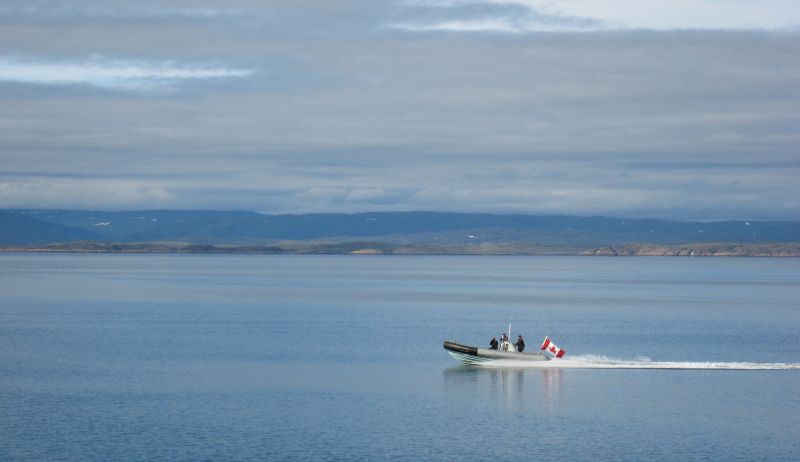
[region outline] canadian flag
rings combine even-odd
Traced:
[[[545,337],[540,349],[543,351],[547,351],[553,354],[557,358],[562,358],[565,354],[565,350],[559,348],[548,338],[550,337]]]

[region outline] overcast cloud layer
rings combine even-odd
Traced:
[[[578,214],[693,219],[800,219],[800,3],[795,1],[629,0],[443,0],[107,1],[5,1],[0,4],[0,208],[177,209],[241,209],[278,213],[418,210]]]

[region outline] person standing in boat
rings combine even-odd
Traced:
[[[516,343],[515,344],[516,347],[518,352],[523,352],[525,345],[524,341],[521,335],[519,335]]]
[[[500,350],[503,351],[510,351],[509,341],[508,337],[506,333],[502,333],[501,335],[500,344]]]
[[[493,337],[490,342],[490,349],[495,350],[499,349],[498,348],[498,342],[496,338],[494,337]]]

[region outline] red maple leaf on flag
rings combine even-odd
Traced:
[[[555,346],[551,346],[549,350],[553,353],[557,352],[556,351],[556,347]]]

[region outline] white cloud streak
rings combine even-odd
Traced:
[[[757,2],[746,0],[649,0],[645,2],[633,0],[562,0],[556,3],[533,0],[511,0],[506,2],[522,4],[535,9],[547,8],[550,12],[568,15],[579,15],[594,18],[609,24],[619,24],[621,28],[631,28],[661,30],[694,29],[731,30],[766,29],[782,29],[800,26],[800,4],[792,0],[764,0]]]
[[[83,61],[46,61],[16,58],[0,58],[0,81],[16,82],[49,85],[86,85],[116,89],[144,89],[172,85],[180,81],[231,78],[242,78],[251,74],[252,70],[222,67],[191,65],[183,65],[173,62],[153,62],[122,60],[107,60],[100,58],[93,58]]]
[[[518,27],[505,20],[499,19],[485,19],[487,20],[467,21],[449,21],[427,24],[401,23],[392,24],[390,28],[413,32],[443,31],[458,32],[492,32],[515,33],[523,32]]]
[[[639,29],[664,31],[676,30],[793,30],[800,27],[800,4],[794,1],[782,0],[766,0],[757,3],[745,0],[734,0],[723,2],[716,0],[650,0],[646,2],[635,0],[562,0],[557,2],[536,0],[407,0],[400,4],[410,10],[435,10],[440,12],[452,10],[451,16],[434,20],[413,19],[389,24],[388,28],[412,32],[444,31],[465,32],[525,33],[532,32],[584,32]],[[483,16],[466,18],[459,16],[461,9],[487,7]],[[527,15],[519,15],[519,9],[527,11]],[[504,14],[503,8],[509,9]]]

